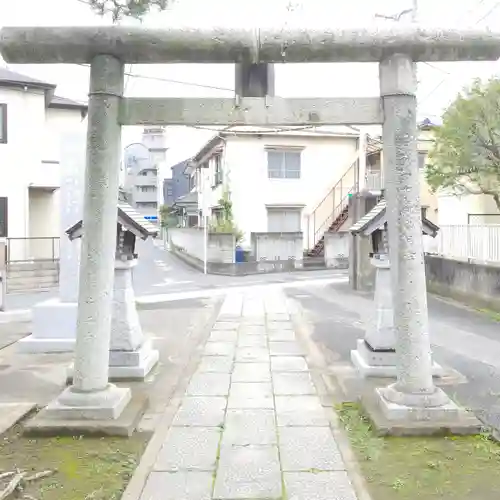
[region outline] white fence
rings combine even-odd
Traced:
[[[500,225],[454,225],[452,226],[440,226],[440,229],[433,243],[426,250],[430,253],[436,253],[445,257],[460,259],[472,259],[487,262],[500,262]]]

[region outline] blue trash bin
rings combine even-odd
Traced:
[[[235,262],[238,263],[243,263],[244,261],[244,251],[241,247],[237,246],[235,250]]]

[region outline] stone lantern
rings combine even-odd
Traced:
[[[156,364],[159,358],[159,352],[152,349],[151,341],[143,335],[136,307],[134,290],[132,284],[132,270],[137,264],[138,257],[135,247],[137,237],[143,240],[157,235],[157,228],[146,220],[128,204],[124,202],[118,202],[117,225],[113,301],[111,336],[109,352],[109,380],[136,379],[144,379]],[[82,236],[83,225],[80,221],[65,232],[72,241]]]
[[[350,232],[357,237],[370,239],[371,252],[365,256],[360,255],[358,258],[370,259],[370,263],[375,269],[375,290],[374,294],[375,310],[372,317],[368,320],[364,339],[358,340],[356,350],[351,351],[351,359],[361,377],[396,377],[396,350],[397,340],[394,325],[394,312],[391,279],[387,225],[387,215],[386,202],[383,198],[377,205],[350,228]],[[435,238],[439,228],[426,218],[422,216],[422,233]],[[433,367],[433,376],[442,376],[442,368],[434,362]]]

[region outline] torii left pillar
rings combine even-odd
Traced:
[[[131,399],[130,388],[119,388],[108,382],[108,366],[111,329],[116,240],[116,214],[118,198],[121,132],[121,127],[118,122],[120,100],[123,94],[124,70],[123,63],[113,56],[97,55],[91,62],[87,147],[86,181],[84,197],[83,226],[77,322],[77,332],[73,384],[69,387],[42,412],[45,419],[66,421],[113,420],[118,418]]]

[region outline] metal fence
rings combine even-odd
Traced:
[[[31,238],[7,238],[7,263],[22,262],[51,261],[55,261],[59,260],[60,252],[60,238],[56,237],[35,237]]]
[[[447,226],[441,226],[433,246],[433,250],[427,250],[431,253],[436,253],[445,257],[461,259],[472,259],[487,262],[500,262],[500,225],[449,225]]]

